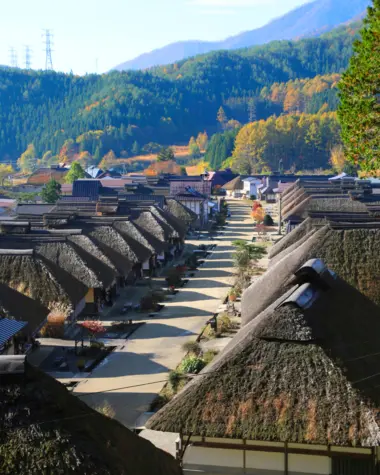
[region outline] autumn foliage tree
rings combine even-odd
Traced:
[[[258,207],[256,210],[252,210],[251,216],[258,224],[263,223],[265,215],[265,212],[263,208],[262,207]]]
[[[37,160],[35,148],[33,144],[29,144],[25,152],[21,154],[21,155],[17,161],[17,165],[21,170],[24,173],[29,173],[33,171],[35,169]]]

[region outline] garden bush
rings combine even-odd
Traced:
[[[198,342],[194,341],[190,341],[185,343],[184,343],[182,347],[184,351],[185,351],[188,353],[192,353],[197,356],[199,356],[201,352],[201,348]]]
[[[206,365],[205,361],[202,359],[198,357],[194,356],[189,356],[184,359],[181,364],[179,369],[184,373],[187,374],[191,373],[192,374],[198,374]]]
[[[272,218],[269,214],[266,214],[264,218],[263,223],[266,226],[273,226],[274,224],[274,222]]]

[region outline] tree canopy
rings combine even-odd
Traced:
[[[73,183],[74,181],[85,177],[85,173],[81,165],[77,162],[73,162],[70,167],[70,169],[67,174],[65,178],[65,182],[68,183]]]
[[[380,170],[380,135],[379,131],[380,123],[380,0],[374,0],[373,7],[369,7],[367,16],[364,22],[364,27],[361,31],[361,38],[354,45],[354,52],[347,71],[339,84],[341,101],[338,113],[342,129],[342,137],[347,158],[354,164],[358,164],[364,171],[371,172]]]
[[[56,180],[52,179],[45,186],[42,190],[41,195],[43,201],[47,203],[56,203],[57,201],[60,197],[61,190],[61,186]]]

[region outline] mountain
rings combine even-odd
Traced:
[[[251,31],[244,32],[220,42],[188,41],[174,43],[142,55],[136,58],[118,65],[114,69],[119,71],[128,70],[145,69],[155,66],[173,63],[182,59],[216,50],[231,50],[265,44],[275,40],[287,40],[318,36],[333,29],[338,26],[361,18],[365,15],[366,9],[370,4],[371,0],[316,0],[299,7],[262,27]]]
[[[296,109],[311,114],[320,110],[335,111],[337,101],[334,74],[339,74],[347,68],[354,40],[360,27],[359,23],[336,29],[319,37],[294,41],[279,41],[238,51],[218,51],[198,56],[167,66],[144,71],[111,72],[107,74],[79,76],[48,71],[27,71],[19,69],[0,69],[0,161],[16,160],[29,144],[33,143],[38,157],[50,150],[54,156],[62,149],[62,154],[88,152],[96,161],[112,149],[117,157],[127,157],[152,141],[163,145],[187,143],[190,137],[206,130],[208,134],[216,133],[218,125],[216,118],[218,110],[222,105],[228,118],[247,123],[254,107],[254,117],[259,120]]]

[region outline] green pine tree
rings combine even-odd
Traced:
[[[47,203],[56,203],[56,202],[60,197],[61,190],[61,186],[56,180],[52,179],[45,186],[42,190],[41,195],[43,201]]]
[[[361,32],[361,39],[354,44],[354,53],[347,71],[339,84],[341,101],[338,114],[342,129],[342,135],[347,159],[352,163],[358,165],[365,171],[374,171],[380,169],[380,135],[379,131],[380,117],[380,0],[374,0],[373,7],[369,7],[367,16],[364,22],[364,27]]]

